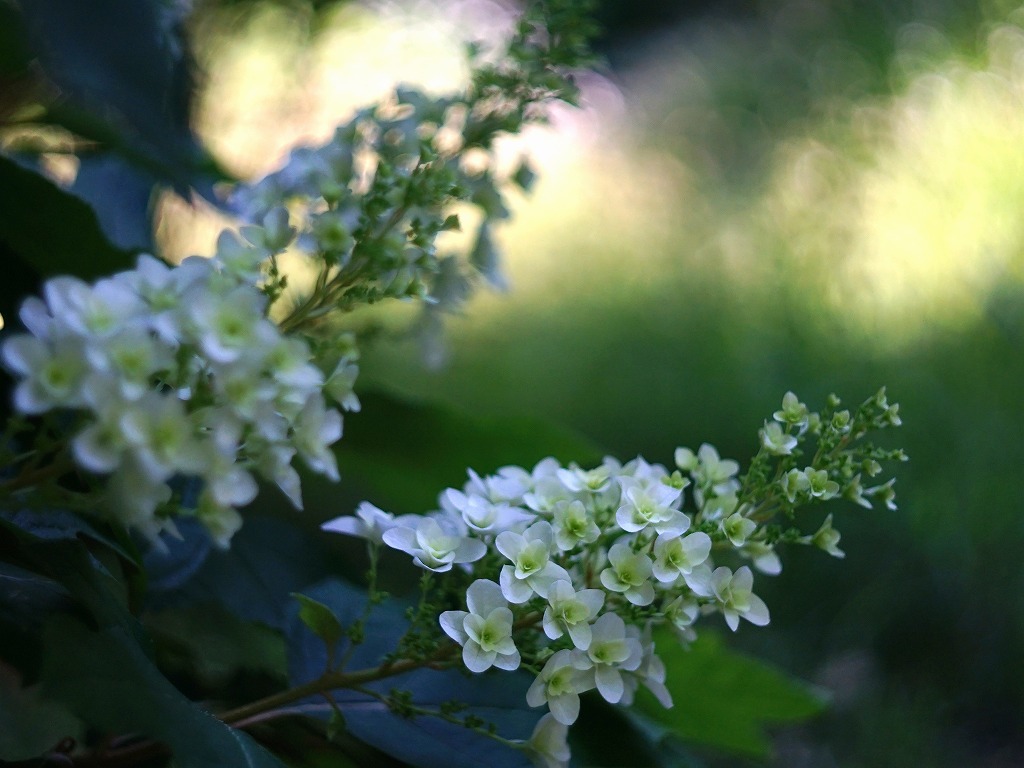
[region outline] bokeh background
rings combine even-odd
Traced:
[[[485,415],[525,415],[560,423],[623,459],[638,454],[667,463],[675,446],[713,442],[723,454],[744,460],[756,450],[756,430],[791,388],[812,406],[833,391],[857,403],[885,384],[905,418],[896,440],[912,457],[898,472],[899,511],[843,509],[837,518],[847,556],[842,562],[815,552],[790,552],[781,576],[759,580],[774,617],[767,631],[745,627],[728,642],[832,692],[831,708],[805,725],[778,730],[772,763],[779,766],[1024,766],[1024,393],[1024,7],[1000,0],[603,1],[602,66],[581,76],[583,109],[557,109],[549,128],[533,130],[506,147],[510,158],[528,152],[540,175],[533,193],[514,199],[514,220],[500,231],[511,291],[477,296],[447,328],[445,355],[425,355],[401,309],[368,318],[383,329],[363,357],[363,384]],[[466,75],[459,41],[501,36],[515,9],[489,0],[338,2],[200,0],[184,23],[198,66],[194,129],[225,170],[249,179],[275,169],[295,144],[326,141],[335,125],[403,80],[439,93],[457,87]],[[158,247],[171,259],[209,251],[225,219],[210,206],[169,195],[159,205]],[[753,761],[697,750],[707,766],[754,765]]]

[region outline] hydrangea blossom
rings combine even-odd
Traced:
[[[758,627],[769,623],[769,607],[754,593],[754,568],[769,575],[782,570],[777,547],[783,543],[814,545],[837,557],[842,556],[830,514],[815,532],[801,533],[792,523],[797,506],[825,503],[839,496],[889,501],[891,482],[863,489],[860,475],[873,472],[877,449],[850,447],[850,436],[890,423],[892,406],[869,400],[855,415],[838,418],[811,413],[788,393],[778,420],[767,424],[755,460],[757,475],[740,476],[738,462],[722,457],[710,444],[675,451],[677,471],[638,457],[624,464],[608,457],[592,469],[547,458],[530,468],[504,467],[489,476],[470,471],[465,485],[441,492],[437,509],[424,516],[396,518],[365,503],[354,518],[339,518],[324,527],[405,551],[424,569],[449,570],[468,585],[463,604],[448,605],[438,619],[443,635],[461,645],[463,665],[475,673],[497,668],[528,667],[536,676],[526,695],[528,705],[548,708],[526,748],[541,765],[562,765],[567,758],[565,728],[577,719],[582,694],[594,688],[606,701],[626,707],[643,685],[665,706],[672,706],[666,671],[655,646],[658,626],[670,629],[684,645],[693,641],[701,617],[718,614],[734,632],[743,620]],[[810,466],[795,466],[801,452],[779,449],[813,437],[826,447]],[[772,520],[780,510],[790,522],[786,530]]]
[[[467,591],[467,603],[469,611],[446,611],[440,615],[440,624],[446,633],[463,647],[463,660],[467,668],[474,672],[482,672],[493,666],[506,670],[514,670],[520,665],[520,655],[512,638],[513,616],[499,586],[493,582],[481,579],[473,582]]]
[[[276,210],[264,215],[264,226],[246,227],[247,241],[229,233],[221,236],[214,258],[191,257],[173,268],[148,255],[139,256],[135,268],[89,284],[75,278],[57,277],[45,283],[41,297],[26,300],[19,315],[28,332],[11,336],[2,347],[0,358],[17,379],[14,399],[17,410],[33,416],[59,410],[65,423],[74,424],[70,453],[83,471],[105,477],[106,509],[110,517],[156,540],[162,530],[173,530],[175,490],[186,477],[203,481],[196,500],[177,499],[208,528],[216,542],[224,546],[241,523],[237,511],[257,495],[256,474],[280,486],[294,506],[301,507],[299,480],[291,461],[297,456],[313,471],[336,481],[338,472],[330,445],[341,437],[342,413],[328,406],[324,394],[325,376],[306,337],[286,334],[268,318],[269,300],[261,286],[263,264],[293,238],[286,211]],[[354,354],[339,360],[347,379],[332,382],[331,396],[347,408],[359,405],[349,394],[356,370]]]

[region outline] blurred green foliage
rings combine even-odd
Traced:
[[[778,741],[777,765],[1012,765],[1024,760],[1024,591],[1022,495],[1015,476],[1024,461],[1022,381],[1024,370],[1020,145],[974,138],[948,145],[926,165],[911,152],[938,138],[926,131],[893,143],[889,117],[933,105],[906,95],[920,81],[959,87],[957,66],[987,71],[1018,17],[1008,3],[846,3],[821,1],[723,6],[676,29],[660,29],[654,62],[626,46],[613,52],[639,137],[623,151],[639,156],[655,147],[681,160],[687,172],[662,183],[680,193],[652,212],[634,207],[626,235],[601,235],[630,216],[589,197],[568,218],[534,226],[526,243],[507,237],[514,255],[529,254],[528,290],[485,305],[453,331],[451,364],[430,376],[418,370],[414,350],[379,347],[366,358],[369,377],[409,392],[487,412],[515,412],[554,419],[587,435],[616,455],[665,456],[672,446],[710,441],[741,461],[756,451],[749,430],[790,388],[812,402],[835,390],[856,400],[883,383],[902,406],[906,425],[898,437],[912,459],[900,472],[898,513],[851,509],[838,517],[847,558],[842,563],[794,551],[778,579],[762,581],[774,615],[770,632],[740,632],[737,643],[835,691],[835,703],[825,716]],[[941,296],[926,305],[911,291],[900,312],[859,322],[854,304],[838,305],[830,297],[865,290],[842,271],[863,254],[846,250],[860,227],[854,186],[868,174],[897,179],[905,167],[920,176],[920,187],[897,187],[893,206],[921,194],[922,226],[942,229],[958,211],[943,207],[945,199],[991,199],[1006,214],[973,220],[975,242],[990,238],[994,222],[1007,222],[1014,234],[994,247],[997,276],[975,285],[954,276],[981,255],[955,246],[922,255],[921,276],[945,275],[971,296],[971,308]],[[818,143],[834,158],[835,184],[800,200],[800,216],[779,216],[777,177],[785,148],[795,142]],[[999,115],[964,97],[958,119],[984,133],[1003,129],[1022,109],[1010,89],[998,96]],[[722,245],[724,233],[748,242],[740,261]],[[894,280],[902,267],[896,251],[888,268]],[[1005,76],[989,69],[986,83]]]

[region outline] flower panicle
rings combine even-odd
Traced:
[[[897,424],[883,391],[852,414],[840,411],[836,397],[822,413],[813,413],[790,392],[761,435],[759,449],[747,474],[741,475],[739,462],[721,456],[711,444],[677,449],[671,469],[639,457],[624,464],[610,457],[591,469],[546,458],[531,468],[508,466],[484,477],[471,470],[466,485],[441,492],[437,510],[424,515],[393,516],[364,502],[357,519],[345,516],[325,525],[326,529],[364,537],[411,555],[417,565],[468,585],[464,605],[441,612],[438,620],[445,635],[462,647],[464,665],[470,670],[530,668],[536,677],[526,696],[529,705],[548,709],[528,747],[549,763],[564,754],[565,732],[578,716],[580,695],[593,689],[611,704],[630,705],[639,686],[645,686],[664,706],[671,706],[665,667],[655,649],[654,628],[666,627],[684,644],[694,641],[697,620],[717,613],[734,632],[743,620],[758,627],[770,623],[769,607],[754,591],[754,571],[773,576],[781,571],[780,544],[812,545],[835,557],[844,558],[831,512],[818,524],[813,509],[819,503],[843,499],[870,506],[869,498],[889,502],[892,480],[866,490],[854,469],[884,460],[903,460],[902,452],[882,452],[861,440],[869,433]]]

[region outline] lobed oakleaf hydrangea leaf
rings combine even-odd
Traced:
[[[713,632],[704,632],[688,649],[675,642],[669,631],[664,629],[654,632],[667,672],[665,684],[673,696],[674,708],[667,711],[644,690],[638,692],[635,706],[638,712],[665,727],[668,732],[689,744],[710,746],[727,753],[753,757],[767,757],[771,746],[765,731],[769,726],[802,721],[822,711],[828,702],[825,692],[750,657],[728,649]]]
[[[425,768],[442,765],[452,768],[519,768],[531,765],[525,754],[461,726],[429,716],[403,717],[391,712],[386,704],[364,693],[344,689],[333,692],[333,698],[343,716],[348,734],[410,765]],[[526,706],[526,692],[532,676],[524,673],[481,674],[469,678],[457,669],[442,671],[420,669],[367,684],[367,688],[386,696],[394,689],[407,692],[412,705],[434,710],[454,700],[466,705],[457,716],[474,716],[495,725],[499,736],[527,740],[542,713]],[[394,648],[408,625],[403,605],[393,600],[373,608],[364,628],[367,641],[352,648],[347,638],[338,643],[335,656],[347,659],[345,670],[350,671],[379,666],[383,655]],[[289,666],[292,685],[302,684],[320,676],[327,667],[326,648],[303,624],[295,604],[286,631],[289,649]],[[362,616],[366,598],[365,592],[333,578],[303,591],[307,596],[330,608],[345,627]],[[302,710],[328,721],[332,710],[322,699],[310,699]]]

